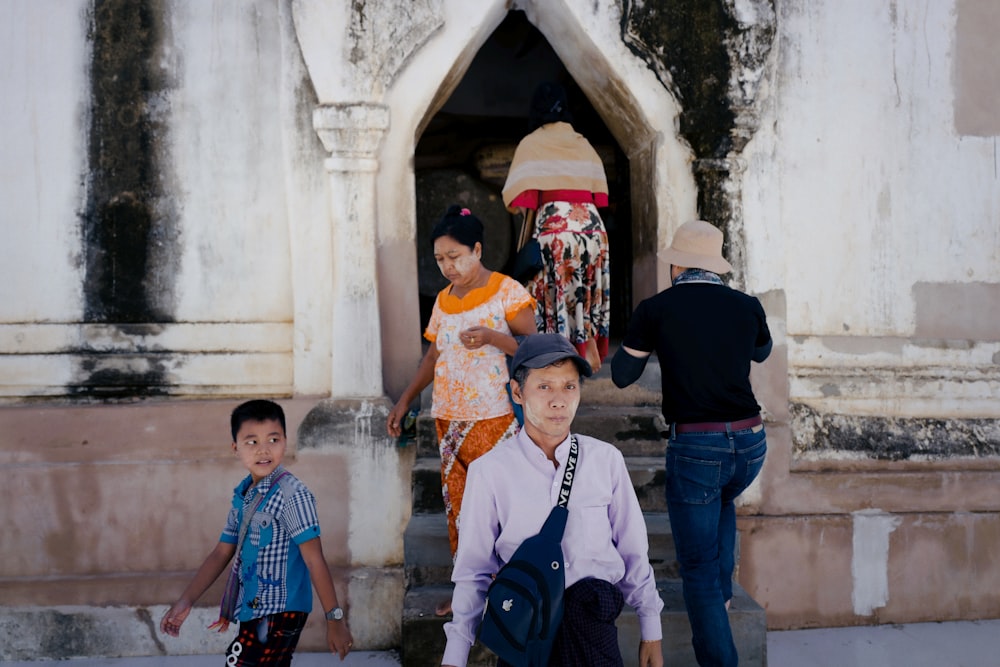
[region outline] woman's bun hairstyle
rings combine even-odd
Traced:
[[[430,238],[430,242],[432,246],[437,239],[443,236],[447,236],[473,249],[476,243],[482,244],[484,230],[482,222],[468,209],[456,204],[449,206],[445,213],[433,229]]]

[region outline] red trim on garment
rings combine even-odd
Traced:
[[[521,207],[536,210],[543,204],[556,201],[575,203],[591,203],[600,208],[607,207],[609,202],[608,193],[594,193],[584,190],[548,190],[544,191],[534,190],[525,190],[511,201],[510,208]]]

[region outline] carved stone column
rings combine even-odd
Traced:
[[[383,136],[389,126],[389,109],[382,105],[359,102],[354,103],[321,105],[314,111],[313,126],[331,156],[325,162],[329,183],[333,268],[331,398],[381,397],[383,393],[380,324],[377,286],[375,221],[372,214],[376,209],[375,182],[378,162],[375,156]]]

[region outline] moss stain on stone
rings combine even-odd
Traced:
[[[630,22],[625,31],[636,36],[639,41],[625,39],[632,50],[658,73],[669,72],[670,80],[660,80],[675,93],[683,108],[680,118],[680,134],[687,139],[698,158],[723,158],[731,149],[731,131],[735,124],[735,114],[728,99],[731,64],[725,40],[737,27],[721,0],[670,0],[658,3],[626,2],[625,21]]]
[[[87,188],[81,220],[85,267],[84,320],[114,325],[172,321],[177,228],[164,189],[165,176],[161,167],[165,132],[161,118],[167,78],[162,68],[163,0],[94,0],[91,10],[90,36],[91,44]],[[155,372],[138,372],[131,378],[117,377],[113,394],[126,386],[140,396],[148,393],[147,386],[163,384]],[[71,391],[103,395],[102,378],[96,375],[77,379]]]
[[[959,457],[980,458],[1000,456],[1000,425],[994,419],[966,419],[908,418],[822,413],[804,404],[794,402],[791,406],[791,419],[794,453],[796,457],[821,456],[825,458],[840,455],[850,457],[862,454],[866,459],[892,461],[933,461]]]
[[[694,176],[698,188],[697,207],[699,216],[719,227],[725,235],[724,252],[734,266],[732,284],[742,286],[745,261],[741,200],[741,180],[738,156],[756,130],[756,80],[746,75],[748,71],[762,72],[775,38],[773,0],[752,0],[749,5],[760,20],[746,26],[736,20],[733,3],[722,0],[669,0],[653,3],[625,0],[622,25],[623,41],[636,55],[645,61],[680,103],[679,133],[690,145],[695,157]]]
[[[134,322],[169,321],[173,318],[163,304],[171,302],[172,285],[153,280],[153,268],[158,254],[167,251],[170,221],[162,213],[164,197],[159,159],[164,131],[154,102],[165,90],[165,77],[159,64],[162,38],[162,5],[158,0],[95,0],[91,26],[91,85],[87,196],[82,218],[86,255],[85,320],[93,322]]]

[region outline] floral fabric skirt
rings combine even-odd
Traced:
[[[541,272],[528,283],[527,289],[537,301],[536,324],[540,332],[562,334],[579,347],[592,338],[605,343],[609,335],[610,317],[610,270],[608,237],[602,220],[594,204],[555,201],[543,204],[537,212],[535,227],[535,235],[540,244],[544,265]]]
[[[453,560],[457,550],[461,503],[464,493],[468,467],[475,459],[489,451],[498,443],[517,434],[520,426],[512,413],[499,417],[475,421],[448,420],[439,418],[435,420],[441,459],[442,491],[448,525],[450,548]]]

